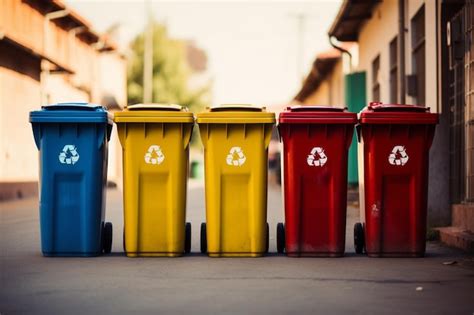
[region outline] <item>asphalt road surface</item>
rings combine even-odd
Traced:
[[[199,253],[199,225],[204,219],[204,190],[201,182],[190,182],[187,219],[193,224],[192,254],[181,258],[126,258],[122,252],[122,208],[121,195],[118,190],[109,190],[107,196],[107,220],[113,222],[114,228],[113,254],[95,258],[43,258],[40,252],[38,213],[38,202],[35,198],[11,202],[0,203],[0,237],[1,259],[0,314],[35,313],[47,314],[162,313],[188,313],[197,314],[230,313],[302,313],[339,314],[366,313],[474,314],[474,258],[435,243],[428,243],[426,257],[415,259],[378,259],[355,255],[352,243],[352,226],[358,215],[357,207],[348,207],[346,258],[290,258],[276,254],[275,225],[282,220],[283,214],[279,187],[269,187],[268,220],[270,224],[270,254],[263,258],[209,258]]]

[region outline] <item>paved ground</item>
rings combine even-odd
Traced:
[[[193,255],[181,258],[125,258],[121,252],[122,211],[120,193],[116,190],[108,190],[107,219],[113,222],[115,231],[112,255],[96,258],[45,258],[40,255],[37,199],[30,199],[0,204],[0,237],[1,259],[0,314],[31,313],[53,314],[58,313],[174,313],[295,313],[403,313],[474,314],[474,259],[454,250],[443,247],[435,243],[429,243],[427,257],[419,259],[379,259],[357,256],[353,253],[351,228],[357,215],[357,208],[348,207],[348,221],[347,254],[345,258],[292,258],[276,255],[274,227],[283,215],[279,188],[271,187],[269,193],[269,221],[271,227],[270,255],[264,258],[250,259],[212,259],[199,255],[199,224],[204,218],[203,186],[195,181],[189,186],[188,219],[193,225]],[[442,263],[456,261],[452,266]]]

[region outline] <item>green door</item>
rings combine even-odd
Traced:
[[[349,111],[358,113],[362,108],[366,106],[366,72],[358,72],[345,75],[345,103],[347,104]],[[349,185],[358,185],[358,167],[357,144],[357,137],[354,131],[353,140],[349,150],[348,171],[348,181]]]

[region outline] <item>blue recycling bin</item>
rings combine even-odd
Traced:
[[[105,212],[105,191],[107,176],[108,143],[112,129],[112,119],[102,106],[85,103],[61,103],[44,106],[39,110],[30,112],[30,121],[32,125],[35,142],[40,153],[39,208],[42,252],[44,256],[97,256],[104,252],[109,254],[112,243],[112,224],[104,222]]]

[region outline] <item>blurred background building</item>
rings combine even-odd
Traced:
[[[112,110],[118,110],[127,103],[126,76],[126,60],[106,34],[99,34],[94,31],[91,24],[60,1],[54,0],[0,0],[0,155],[0,200],[37,194],[38,167],[37,150],[33,140],[31,127],[28,121],[29,112],[45,104],[69,101],[82,101],[101,104]],[[109,179],[115,183],[120,176],[121,164],[120,159],[121,153],[116,134],[110,143],[109,160]]]
[[[309,73],[304,80],[300,90],[294,98],[294,103],[304,105],[319,104],[328,106],[345,107],[344,92],[344,75],[351,73],[353,65],[356,61],[357,53],[357,43],[348,42],[339,44],[338,49],[334,48],[321,52],[317,54]]]

